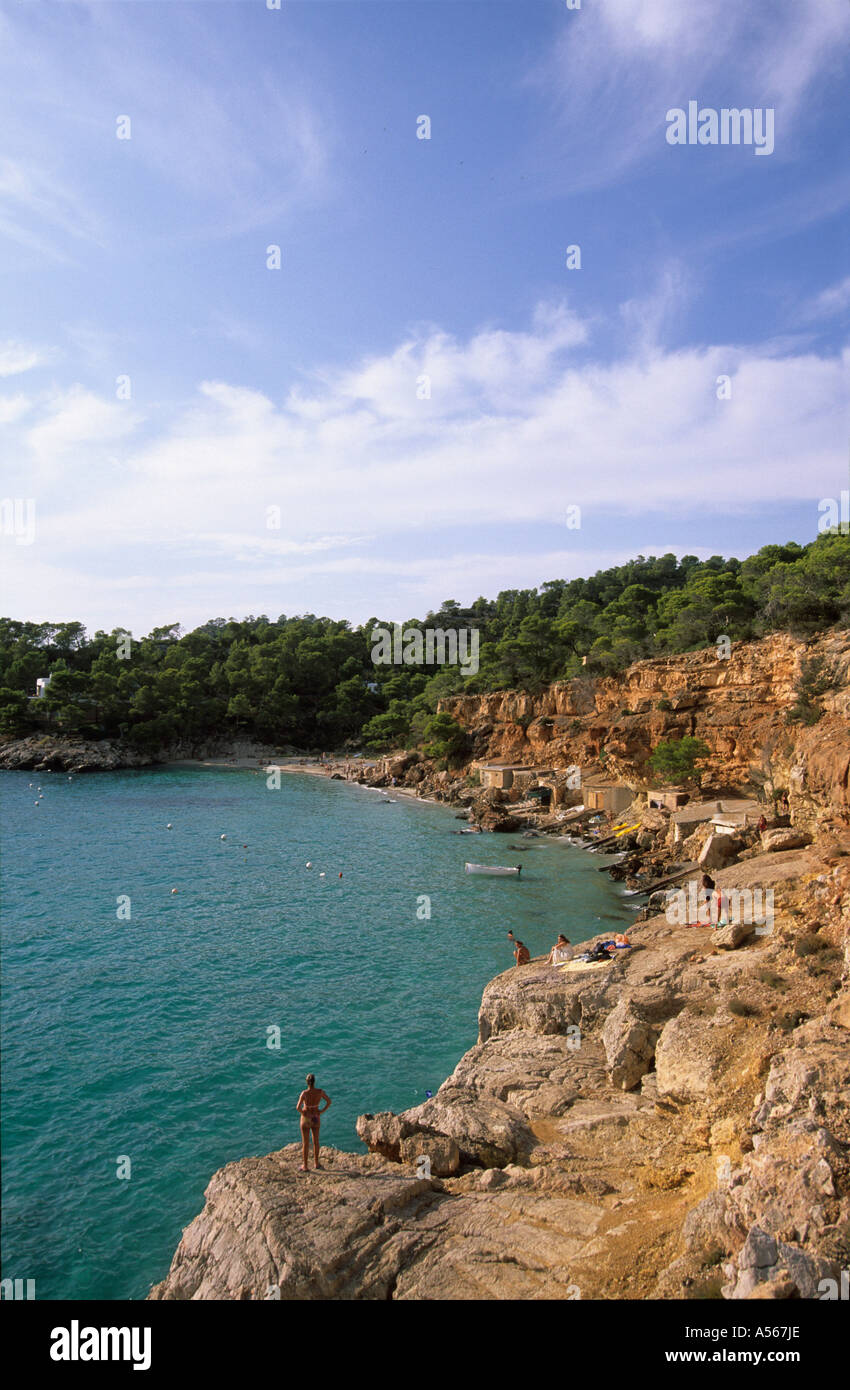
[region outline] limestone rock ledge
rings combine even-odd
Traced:
[[[208,1184],[204,1211],[185,1231],[166,1280],[151,1290],[151,1300],[217,1300],[409,1299],[551,1297],[553,1286],[569,1297],[567,1271],[570,1260],[599,1226],[599,1210],[585,1202],[554,1194],[544,1204],[523,1186],[524,1174],[504,1178],[505,1190],[451,1196],[437,1179],[422,1179],[379,1157],[355,1155],[324,1149],[322,1172],[298,1173],[300,1145],[290,1145],[277,1153],[228,1164]]]
[[[632,929],[633,948],[602,968],[564,974],[540,961],[504,972],[484,989],[477,1040],[433,1098],[404,1113],[360,1116],[357,1133],[371,1152],[360,1156],[325,1149],[325,1171],[300,1174],[300,1146],[229,1164],[211,1179],[202,1213],[186,1228],[167,1277],[149,1296],[158,1299],[492,1299],[817,1297],[823,1279],[838,1279],[850,1258],[850,857],[819,856],[816,846],[770,853],[716,874],[720,886],[772,883],[776,891],[776,923],[771,935],[750,935],[733,949],[717,949],[711,928],[672,927],[659,916]]]

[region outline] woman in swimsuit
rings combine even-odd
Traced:
[[[319,1143],[320,1117],[330,1106],[331,1102],[325,1091],[315,1088],[315,1075],[311,1073],[306,1076],[306,1088],[299,1097],[296,1108],[301,1114],[300,1126],[301,1130],[303,1153],[301,1171],[308,1171],[309,1145],[310,1135],[312,1134],[316,1170],[320,1168],[319,1157]],[[321,1100],[325,1102],[324,1109],[319,1109]]]
[[[557,941],[550,951],[547,963],[555,965],[563,963],[570,959],[570,954],[568,948],[570,944],[568,938],[562,933],[560,933]]]

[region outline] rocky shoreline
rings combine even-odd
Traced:
[[[850,1260],[850,686],[846,677],[829,695],[815,727],[789,727],[786,719],[805,646],[782,638],[751,645],[734,668],[703,653],[632,667],[621,681],[573,682],[533,697],[512,692],[443,702],[472,735],[474,763],[510,759],[545,773],[553,791],[548,812],[529,804],[522,789],[480,788],[468,768],[441,772],[417,753],[404,753],[367,769],[351,760],[325,769],[326,775],[448,802],[482,830],[574,835],[623,852],[612,872],[648,902],[630,932],[632,946],[606,962],[558,970],[541,960],[505,972],[486,986],[476,1041],[432,1099],[401,1114],[362,1115],[356,1127],[367,1154],[326,1151],[323,1173],[298,1174],[299,1147],[226,1165],[210,1182],[203,1210],[185,1230],[166,1278],[151,1290],[151,1299],[830,1298]],[[764,832],[744,811],[733,833],[721,835],[709,813],[684,826],[670,810],[647,805],[645,759],[654,742],[674,730],[704,736],[714,755],[696,797],[714,797],[708,812],[745,800],[766,815]],[[706,869],[725,894],[771,893],[776,907],[767,930],[741,920],[712,928],[669,917],[659,879],[687,889]],[[618,817],[569,805],[566,768],[574,764],[630,786],[634,800]],[[847,638],[825,638],[833,659],[847,657]],[[775,815],[778,791],[787,798],[788,814]]]
[[[541,959],[502,973],[484,989],[476,1041],[432,1099],[402,1114],[362,1115],[356,1128],[366,1153],[324,1150],[325,1172],[299,1174],[300,1146],[228,1164],[211,1178],[203,1209],[186,1230],[154,1299],[818,1298],[850,1265],[850,683],[850,638],[835,632],[806,645],[781,635],[742,647],[733,663],[707,652],[638,663],[618,678],[572,681],[535,695],[505,692],[442,701],[469,734],[472,755],[462,769],[441,769],[418,752],[404,752],[371,764],[354,757],[284,763],[295,751],[213,746],[168,751],[168,758],[314,773],[451,804],[472,830],[565,836],[618,854],[602,865],[646,903],[630,931],[631,947],[604,963],[557,970]],[[647,756],[661,737],[703,737],[712,753],[690,800],[707,803],[692,819],[648,802]],[[773,894],[769,928],[734,919],[726,926],[685,925],[695,914],[670,915],[667,890],[696,886],[705,871],[726,895]],[[153,765],[155,758],[121,762],[126,749],[26,741],[0,751],[0,766],[79,770]],[[788,723],[801,663],[815,653],[841,670],[814,725]],[[477,770],[489,760],[516,761],[551,788],[548,810],[528,800],[527,786],[483,788]],[[596,811],[570,792],[569,769],[577,764],[585,781],[618,782],[633,798],[620,813]],[[730,834],[712,814],[744,806]],[[752,807],[769,823],[759,830]]]
[[[142,752],[122,740],[93,740],[76,737],[41,733],[17,739],[8,738],[0,746],[0,771],[30,770],[45,772],[93,773],[140,769],[182,763],[190,765],[214,762],[218,765],[258,766],[275,758],[275,750],[250,742],[212,740],[198,744],[175,745],[152,753]],[[290,748],[284,756],[295,753]]]
[[[781,904],[773,932],[724,951],[711,927],[672,927],[657,915],[632,931],[633,948],[603,966],[565,973],[539,961],[504,972],[484,989],[476,1042],[433,1098],[404,1114],[361,1115],[357,1128],[368,1154],[324,1150],[324,1172],[298,1173],[299,1146],[229,1164],[212,1177],[202,1212],[185,1230],[166,1278],[148,1295],[155,1300],[211,1299],[814,1298],[850,1261],[850,991],[850,843],[759,855],[745,865],[751,881],[770,879]],[[742,880],[741,866],[718,872],[718,885]]]

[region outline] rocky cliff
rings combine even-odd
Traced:
[[[535,695],[517,690],[446,698],[439,703],[472,735],[474,761],[504,759],[542,768],[580,767],[585,778],[624,782],[637,790],[656,784],[646,762],[659,741],[692,734],[704,740],[712,753],[702,772],[702,789],[709,795],[736,789],[748,795],[788,791],[794,825],[814,828],[826,824],[850,825],[850,634],[837,629],[805,644],[783,634],[732,647],[727,657],[713,647],[681,655],[638,662],[616,676],[581,678],[554,685]],[[88,771],[147,766],[158,762],[219,756],[276,757],[294,755],[295,749],[209,740],[143,754],[125,744],[44,734],[0,743],[0,769]],[[468,804],[472,798],[461,774],[441,772],[421,755],[401,754],[391,768],[401,784],[427,795]],[[821,661],[830,675],[830,686],[817,699],[822,716],[812,725],[788,722],[805,662]],[[352,779],[386,786],[390,778],[342,761]]]
[[[147,767],[180,760],[194,760],[217,757],[233,760],[241,758],[272,758],[277,750],[245,740],[207,740],[171,745],[153,752],[144,752],[121,740],[94,740],[68,735],[41,733],[17,739],[9,737],[0,746],[0,770],[66,771],[74,773],[121,770]],[[286,748],[287,755],[295,750]]]
[[[573,765],[637,787],[654,783],[645,763],[658,741],[690,735],[704,739],[712,753],[703,778],[703,789],[783,787],[793,799],[795,824],[834,819],[850,824],[850,634],[837,630],[805,644],[783,634],[732,647],[726,658],[714,647],[676,656],[637,662],[618,676],[576,679],[550,687],[537,695],[514,691],[447,698],[440,703],[473,736],[475,759],[507,759],[541,768]],[[812,727],[787,722],[805,661],[823,660],[833,684],[819,699],[824,714]]]
[[[104,740],[88,740],[44,734],[37,734],[19,739],[8,739],[0,747],[0,770],[66,771],[71,772],[108,771],[149,766],[156,761],[152,755],[142,753],[118,741]]]
[[[455,1299],[666,1297],[818,1297],[850,1262],[850,857],[850,838],[832,837],[803,849],[759,855],[717,874],[718,885],[773,887],[777,909],[771,932],[745,931],[739,945],[712,927],[673,926],[660,915],[633,929],[631,946],[606,964],[558,970],[541,961],[507,971],[484,990],[477,1041],[434,1097],[407,1113],[361,1116],[357,1130],[370,1152],[357,1155],[326,1149],[323,1172],[298,1173],[299,1146],[229,1164],[210,1180],[203,1210],[185,1231],[166,1278],[151,1291],[151,1299]]]

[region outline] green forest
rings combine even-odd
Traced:
[[[312,614],[213,619],[185,634],[178,624],[157,628],[138,641],[122,629],[88,635],[80,623],[35,623],[0,619],[0,733],[9,738],[37,731],[123,739],[152,753],[177,742],[244,736],[303,749],[328,750],[361,747],[372,752],[451,738],[445,719],[433,719],[438,699],[447,695],[515,688],[535,691],[556,680],[614,673],[637,659],[703,648],[725,634],[734,643],[781,630],[803,637],[850,620],[850,537],[831,531],[806,544],[767,545],[750,558],[642,557],[582,579],[547,581],[537,589],[505,590],[494,600],[479,598],[467,609],[448,599],[437,612],[405,621],[404,628],[479,629],[479,670],[465,678],[458,666],[374,665],[370,631],[392,623],[375,617],[361,626]],[[50,675],[47,693],[36,700],[36,680]]]

